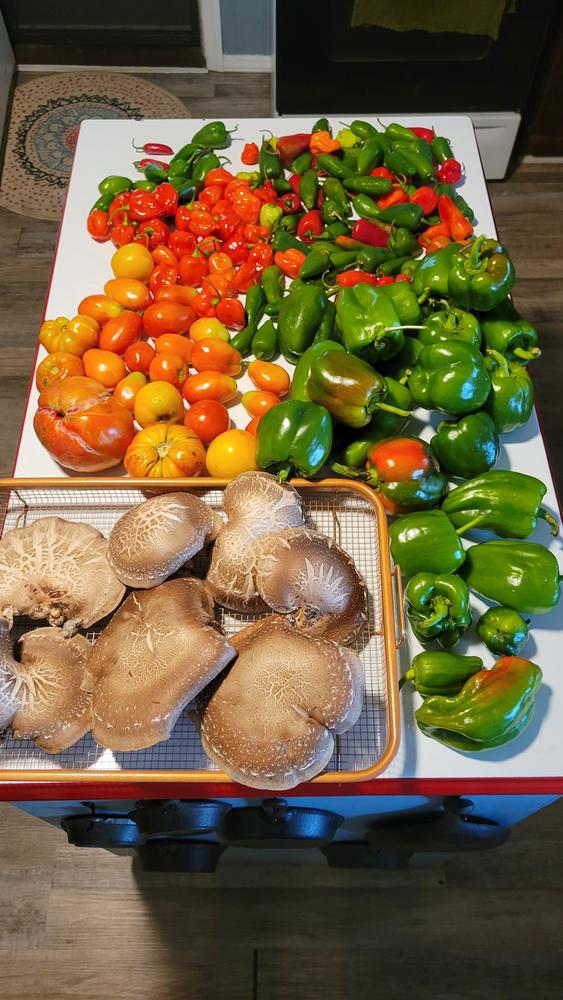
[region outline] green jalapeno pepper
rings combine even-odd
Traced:
[[[307,256],[312,252],[313,247],[306,244],[291,233],[281,228],[276,231],[272,242],[272,246],[275,251],[280,250],[284,250],[292,248],[298,249]]]
[[[269,140],[264,139],[260,147],[258,164],[261,181],[271,180],[275,180],[283,175],[283,168],[279,154],[273,150]]]
[[[380,138],[381,134],[372,124],[362,120],[353,120],[349,127],[353,134],[364,140],[369,141],[376,138]]]
[[[109,208],[115,197],[115,195],[111,192],[107,192],[100,195],[94,203],[90,211],[90,212],[97,211],[107,211]]]
[[[210,170],[219,168],[221,165],[221,161],[217,155],[213,152],[206,152],[197,157],[193,164],[192,175],[192,180],[196,183],[202,183]]]
[[[311,152],[303,152],[292,161],[291,168],[292,173],[301,175],[310,169],[313,159]]]
[[[327,118],[325,117],[321,117],[316,121],[311,130],[312,134],[319,131],[325,131],[332,135],[331,127]]]
[[[298,359],[311,345],[319,333],[326,315],[331,315],[328,298],[321,288],[312,284],[306,284],[291,290],[289,294],[284,297],[279,312],[279,326],[278,337],[280,349],[286,358],[295,364]],[[329,339],[330,333],[326,336],[318,339]]]
[[[413,203],[402,203],[390,206],[382,210],[379,216],[379,221],[407,229],[411,231],[419,228],[423,217],[423,211],[420,205]],[[421,248],[417,245],[417,251]]]
[[[359,175],[369,174],[372,169],[382,164],[384,155],[384,148],[378,135],[366,141],[360,150],[357,158],[356,169]]]
[[[307,170],[301,177],[299,181],[299,195],[303,203],[308,210],[312,210],[315,206],[319,182],[317,170]]]
[[[463,656],[458,654],[440,651],[425,651],[414,657],[410,669],[400,678],[399,687],[403,687],[405,683],[411,682],[419,694],[426,698],[434,695],[451,696],[459,693],[467,680],[483,668],[483,660],[476,656]]]
[[[399,225],[398,227],[394,227],[390,233],[387,246],[396,256],[403,257],[407,255],[417,255],[420,251],[420,247],[416,238],[408,228]]]
[[[278,354],[278,340],[277,327],[273,319],[269,319],[258,328],[252,339],[251,346],[251,352],[257,359],[270,361]]]
[[[327,174],[342,179],[354,173],[349,167],[344,164],[342,160],[332,154],[318,154],[316,159],[318,168]]]
[[[129,178],[118,175],[107,175],[98,185],[98,189],[101,195],[109,194],[110,193],[114,196],[124,191],[130,190],[134,183]]]
[[[158,185],[154,182],[146,180],[138,180],[133,183],[132,188],[134,190],[145,190],[151,192],[155,190]]]
[[[265,295],[266,301],[265,312],[270,316],[278,316],[284,294],[285,286],[285,276],[278,266],[274,264],[265,268],[262,274],[261,284]]]
[[[448,159],[453,159],[453,152],[449,140],[442,136],[435,136],[431,143],[432,152],[439,164],[443,164]]]
[[[343,177],[342,182],[345,189],[358,193],[366,194],[377,198],[389,193],[392,189],[392,183],[390,179],[385,177],[374,177],[348,173]]]
[[[352,200],[352,205],[358,216],[363,219],[372,220],[378,219],[381,213],[381,209],[377,205],[375,201],[366,194],[357,194]]]
[[[168,180],[168,171],[161,167],[155,164],[149,163],[144,169],[144,173],[145,179],[156,183],[157,184],[162,183]]]

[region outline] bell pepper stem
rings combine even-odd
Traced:
[[[378,402],[376,407],[387,412],[395,414],[402,417],[408,417],[411,415],[411,411],[402,409],[386,403]]]
[[[279,470],[277,474],[277,478],[280,483],[286,482],[290,475],[292,470],[291,464],[287,464]]]
[[[485,520],[490,513],[490,511],[483,511],[478,515],[464,525],[456,529],[456,534],[461,535],[475,527],[476,527],[484,520]]]
[[[445,602],[440,602],[433,614],[417,622],[418,629],[423,633],[440,623],[448,614],[449,608],[449,604]]]
[[[492,357],[496,361],[504,376],[509,376],[509,367],[507,359],[499,352],[491,348],[487,348],[486,354]]]
[[[531,360],[536,359],[542,354],[539,348],[533,348],[530,350],[526,350],[522,348],[518,347],[514,349],[513,354],[517,357],[527,361]]]
[[[414,679],[415,675],[415,671],[411,668],[403,674],[399,680],[399,690],[401,690],[405,683],[409,681]]]
[[[331,470],[338,474],[351,478],[364,478],[365,474],[362,470],[351,467],[336,462],[330,464]]]
[[[554,537],[558,535],[559,531],[559,525],[556,519],[544,508],[541,506],[538,512],[538,517],[546,521],[550,527],[551,533]]]

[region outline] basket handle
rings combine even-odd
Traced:
[[[391,573],[394,578],[398,605],[399,635],[396,634],[395,639],[396,648],[399,649],[404,643],[406,639],[406,626],[404,608],[403,592],[400,566],[396,563]]]

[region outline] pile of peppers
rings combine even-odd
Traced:
[[[415,657],[400,686],[410,681],[424,700],[415,717],[422,733],[463,752],[483,751],[514,739],[530,721],[541,680],[541,668],[518,655],[528,637],[529,615],[548,613],[560,599],[560,573],[555,556],[541,543],[527,540],[543,520],[555,535],[559,526],[541,504],[546,486],[530,475],[497,469],[502,436],[524,426],[532,414],[534,395],[527,365],[540,357],[537,332],[510,301],[516,273],[508,252],[496,239],[473,233],[473,212],[456,189],[464,175],[447,139],[426,128],[390,124],[379,129],[369,122],[354,119],[334,136],[328,119],[320,118],[308,132],[276,137],[265,133],[260,144],[246,143],[241,156],[245,171],[230,175],[216,150],[227,150],[233,139],[222,122],[208,122],[177,152],[155,143],[141,149],[151,157],[136,162],[142,181],[114,175],[103,180],[87,226],[94,239],[167,245],[182,263],[189,256],[194,287],[202,284],[207,252],[224,251],[236,265],[234,287],[206,305],[211,311],[228,295],[246,294],[245,315],[230,342],[241,354],[271,361],[281,354],[294,369],[290,397],[257,420],[257,465],[285,479],[294,473],[310,478],[327,469],[347,477],[362,478],[378,491],[392,521],[390,535],[392,556],[407,578],[406,603],[413,634],[429,649]],[[500,660],[488,671],[480,658],[450,652],[472,625],[470,591],[494,603],[476,622],[477,635]],[[413,407],[439,411],[442,418],[429,444],[408,433]],[[460,537],[471,531],[488,531],[500,537],[464,547]],[[167,156],[167,162],[154,161],[151,154]],[[451,477],[463,481],[449,490]]]

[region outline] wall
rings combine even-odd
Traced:
[[[223,50],[226,55],[256,54],[266,55],[272,53],[272,5],[270,0],[220,0]]]
[[[2,15],[0,12],[0,146],[2,140],[6,121],[11,92],[13,75],[15,66],[12,50]]]

